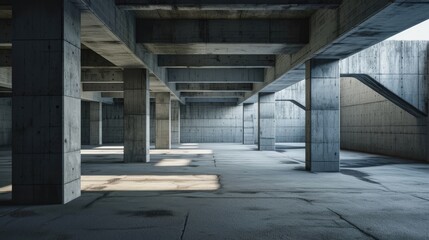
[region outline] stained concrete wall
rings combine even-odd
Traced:
[[[352,78],[342,78],[341,83],[341,145],[342,149],[346,149],[381,154],[421,160],[426,160],[427,142],[427,135],[426,133],[427,123],[425,118],[417,118],[411,115],[389,101],[368,87]]]
[[[90,111],[89,102],[83,101],[81,101],[81,144],[84,145],[89,145],[90,143]]]
[[[12,102],[11,98],[0,98],[0,146],[10,146],[11,144],[12,138],[12,134],[11,130],[12,126]]]
[[[427,119],[414,117],[395,105],[355,79],[351,78],[343,78],[341,82],[341,148],[347,149],[422,160],[426,160],[427,152]],[[341,68],[342,73],[352,72],[367,74],[372,77],[422,111],[426,112],[428,103],[427,96],[429,74],[428,67],[428,42],[422,41],[385,41],[342,61]]]
[[[296,105],[290,102],[281,101],[277,101],[276,104],[276,134],[276,142],[305,142],[305,111]],[[303,105],[305,105],[305,81],[302,81],[276,93],[276,99],[279,100],[292,99],[297,101]]]
[[[428,41],[384,41],[343,60],[340,65],[341,73],[344,74],[348,73],[365,74],[370,76],[387,88],[425,113],[427,109],[427,82],[428,64],[427,60],[428,50]]]
[[[242,131],[243,121],[242,117],[243,111],[242,105],[238,106],[234,103],[190,103],[181,106],[181,142],[186,143],[222,142],[242,143]]]
[[[123,125],[123,108],[124,106],[122,101],[116,101],[112,104],[103,104],[103,109],[102,113],[103,117],[103,123],[102,127],[103,131],[103,143],[123,143],[124,138]],[[151,143],[155,143],[155,122],[154,118],[155,110],[154,102],[150,102],[150,139]],[[89,125],[89,118],[88,123]]]

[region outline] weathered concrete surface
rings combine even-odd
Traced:
[[[102,143],[102,103],[100,102],[91,102],[89,103],[90,119],[90,126],[89,124],[90,132],[89,136],[90,142],[89,140],[90,145],[101,145]]]
[[[259,93],[258,106],[258,150],[263,151],[270,151],[275,150],[276,136],[276,110],[275,108],[276,104],[275,97],[275,93]]]
[[[162,55],[158,56],[158,64],[160,67],[177,68],[186,68],[190,67],[195,68],[263,68],[274,67],[275,61],[275,56],[271,55],[216,55],[212,54],[210,55]],[[1,63],[1,57],[0,59],[0,65]]]
[[[295,100],[301,104],[305,106],[305,81],[302,81],[276,93],[276,142],[305,142],[305,111],[293,103],[288,101],[280,101],[286,99],[291,99]]]
[[[180,106],[180,102],[176,101],[171,101],[171,145],[180,144],[180,130],[181,126],[180,122],[181,122]]]
[[[157,93],[155,96],[155,125],[156,127],[155,146],[158,149],[171,149],[171,100],[170,93]]]
[[[124,109],[123,113],[124,117],[124,162],[150,162],[149,147],[150,137],[149,132],[150,130],[149,123],[150,105],[149,80],[148,71],[144,69],[126,69],[124,72]]]
[[[80,68],[80,11],[69,0],[51,1],[42,4],[32,1],[13,1],[14,18],[13,25],[13,60],[12,64],[13,90],[12,124],[13,138],[13,200],[17,203],[33,204],[66,203],[80,196],[80,156],[81,138],[80,123],[81,119]]]
[[[275,68],[267,69],[265,76],[265,82],[261,84],[256,84],[253,93],[247,93],[245,98],[239,103],[249,100],[259,92],[264,91],[277,91],[294,84],[304,78],[305,74],[302,70],[304,63],[313,58],[342,59],[369,47],[384,40],[393,35],[417,24],[427,19],[427,13],[429,10],[429,2],[425,1],[394,1],[382,0],[378,1],[368,0],[362,1],[343,1],[338,9],[327,9],[319,10],[311,16],[310,23],[310,42],[297,53],[289,54],[277,55]]]
[[[243,104],[243,144],[247,145],[251,145],[255,144],[255,132],[257,132],[255,128],[254,129],[255,124],[254,122],[255,118],[254,116],[257,111],[256,112],[255,105],[257,104]]]
[[[243,111],[242,106],[238,106],[234,103],[190,103],[181,106],[181,143],[188,143],[213,142],[229,142],[242,143],[242,121]]]
[[[244,54],[269,54],[292,53],[297,51],[308,42],[308,29],[309,25],[307,19],[300,19],[242,20],[234,20],[222,19],[210,20],[200,19],[196,20],[184,19],[165,20],[143,19],[136,20],[136,41],[143,44],[152,52],[158,54]]]
[[[235,69],[227,68],[205,69],[193,68],[189,68],[185,69],[168,69],[168,81],[174,83],[248,83],[263,82],[264,76],[264,69],[256,68],[233,68]]]
[[[421,111],[427,113],[427,92],[428,70],[428,42],[424,41],[384,41],[371,47],[345,59],[340,62],[341,74],[366,74]]]
[[[8,152],[0,151],[0,205],[1,239],[55,239],[59,238],[78,239],[138,239],[143,237],[149,239],[268,239],[272,240],[283,239],[393,239],[428,239],[429,205],[428,183],[429,165],[421,163],[355,152],[342,152],[342,173],[312,174],[304,171],[304,146],[293,144],[277,145],[278,152],[265,152],[255,151],[255,147],[238,144],[184,144],[170,150],[151,150],[152,162],[147,164],[122,164],[122,150],[120,146],[107,146],[83,149],[82,182],[82,197],[66,205],[21,207],[7,204],[11,193],[4,193],[10,183],[10,158]]]
[[[340,83],[339,60],[325,59],[311,59],[306,65],[306,134],[306,169],[312,172],[335,172],[339,171],[340,147]]]
[[[12,141],[12,103],[11,98],[0,98],[0,146],[10,146]]]

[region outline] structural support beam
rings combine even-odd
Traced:
[[[90,110],[90,145],[102,145],[102,102],[89,102]]]
[[[242,83],[235,84],[231,83],[219,84],[221,83],[203,84],[194,84],[178,83],[176,86],[176,90],[182,92],[212,92],[216,91],[225,92],[245,92],[252,91],[254,85],[250,84]]]
[[[309,42],[309,25],[307,19],[295,19],[281,20],[277,19],[267,20],[250,20],[246,19],[230,20],[165,20],[138,19],[136,26],[136,41],[145,45],[151,52],[159,54],[187,54],[191,53],[196,54],[271,54],[292,53],[297,51]]]
[[[13,5],[14,16],[13,27],[14,31],[12,72],[13,82],[13,104],[12,111],[13,121],[12,130],[13,134],[12,149],[13,164],[12,169],[12,197],[14,202],[22,204],[64,204],[80,196],[81,154],[80,156],[81,136],[80,63],[80,11],[68,0],[48,0],[41,5],[40,1],[14,0]]]
[[[184,98],[239,98],[244,97],[244,93],[242,92],[182,92],[180,96]]]
[[[158,55],[158,64],[160,67],[177,68],[242,68],[265,68],[274,67],[275,63],[275,55],[215,55]]]
[[[247,145],[251,145],[255,144],[254,129],[255,124],[254,123],[254,115],[255,113],[254,104],[243,104],[243,144]]]
[[[340,83],[339,60],[325,59],[312,59],[306,63],[306,169],[312,172],[335,172],[339,171],[340,148]]]
[[[238,11],[242,10],[246,11],[261,10],[312,10],[322,8],[331,8],[338,7],[341,2],[340,0],[315,0],[311,1],[293,0],[285,0],[281,1],[273,0],[259,0],[249,1],[252,3],[242,3],[238,1],[224,0],[183,0],[179,1],[171,0],[116,0],[116,4],[122,9],[127,10],[217,10]]]
[[[156,93],[155,98],[155,114],[156,126],[155,147],[158,149],[171,149],[171,100],[170,93]]]
[[[258,149],[261,151],[275,151],[276,135],[276,130],[275,107],[275,93],[259,93],[258,108],[259,113],[258,116],[258,129],[259,127],[258,136]]]
[[[171,101],[171,143],[174,144],[180,144],[180,102],[178,101]]]
[[[149,125],[150,121],[150,104],[149,81],[148,71],[144,69],[124,69],[124,81],[125,79],[124,88],[124,162],[150,162],[150,129]]]
[[[86,82],[82,83],[82,90],[86,92],[86,91],[91,92],[123,92],[124,90],[124,83],[84,83]]]
[[[248,83],[263,82],[264,76],[264,69],[249,69],[245,68],[231,69],[228,68],[224,69],[200,69],[189,68],[185,69],[168,69],[168,81],[175,83]]]
[[[9,19],[0,19],[0,47],[10,47],[12,42],[12,29],[11,31],[12,21]]]

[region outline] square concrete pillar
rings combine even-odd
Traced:
[[[258,149],[261,151],[275,151],[276,134],[276,130],[275,107],[275,93],[259,93],[258,107],[259,111],[258,118],[258,124],[259,128],[258,135]]]
[[[255,110],[253,102],[252,104],[243,104],[243,144],[247,145],[251,145],[255,144],[254,129],[254,118]]]
[[[339,172],[340,141],[340,83],[339,60],[325,59],[311,59],[306,64],[306,169],[313,172]]]
[[[91,102],[89,103],[90,109],[90,137],[89,135],[90,141],[90,145],[102,145],[102,102]]]
[[[178,101],[171,101],[171,143],[174,144],[180,144],[180,102]]]
[[[150,104],[149,81],[148,71],[145,69],[125,69],[123,74],[124,82],[124,162],[150,162],[150,129],[149,125],[150,121]]]
[[[13,0],[13,33],[12,70],[13,85],[12,130],[13,134],[12,153],[12,197],[14,202],[22,204],[64,204],[80,196],[81,152],[81,109],[80,76],[81,71],[80,56],[80,10],[73,5],[70,0],[57,0],[37,1]]]
[[[164,93],[156,93],[155,98],[155,117],[156,125],[155,146],[156,149],[171,149],[171,99],[169,91]]]

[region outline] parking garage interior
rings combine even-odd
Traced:
[[[364,239],[429,239],[429,134],[428,130],[429,48],[429,1],[388,0],[236,0],[43,0],[0,0],[0,239]]]

